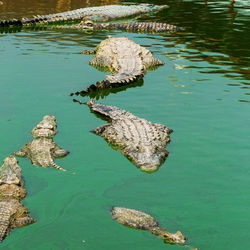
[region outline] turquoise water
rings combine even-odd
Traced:
[[[68,173],[34,166],[26,159],[19,159],[28,193],[23,203],[37,220],[35,224],[13,231],[1,244],[1,249],[85,249],[94,250],[105,249],[109,250],[126,249],[140,250],[167,249],[189,249],[189,246],[207,250],[249,249],[249,231],[250,203],[248,191],[250,187],[249,150],[250,95],[249,58],[249,5],[236,0],[235,9],[231,8],[229,2],[212,2],[206,7],[199,1],[165,1],[170,5],[169,9],[150,17],[159,20],[185,27],[185,33],[159,35],[116,32],[81,33],[74,31],[23,31],[18,33],[0,34],[0,118],[0,127],[1,135],[0,154],[2,160],[31,140],[30,130],[48,113],[57,116],[59,134],[54,138],[57,144],[71,152],[67,157],[56,161],[58,165],[68,169]],[[83,89],[99,80],[104,79],[105,74],[86,64],[94,56],[78,54],[83,49],[91,49],[109,35],[118,37],[125,35],[154,52],[155,56],[166,63],[154,71],[147,72],[142,85],[109,95],[99,102],[117,106],[150,121],[164,124],[174,130],[171,136],[171,143],[166,147],[170,154],[166,161],[157,172],[150,174],[143,173],[118,152],[113,150],[102,138],[88,132],[105,122],[91,113],[87,107],[73,102],[68,93]],[[129,229],[112,220],[109,211],[112,206],[120,206],[141,210],[154,216],[164,228],[171,232],[181,231],[188,239],[186,247],[167,245],[161,240],[147,232]],[[20,7],[19,12],[11,4],[0,12],[7,16],[24,16],[25,12],[32,13],[32,6]],[[48,13],[45,0],[39,7],[39,13]],[[84,7],[81,3],[75,3],[68,8]],[[52,6],[49,13],[57,9]],[[148,16],[142,20],[151,20]]]

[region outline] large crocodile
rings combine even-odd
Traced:
[[[164,161],[169,154],[165,148],[170,139],[169,134],[173,131],[164,125],[150,122],[144,119],[138,117],[124,110],[122,110],[114,106],[98,104],[94,104],[94,98],[85,104],[87,104],[91,110],[102,115],[107,118],[110,122],[95,129],[91,132],[103,137],[107,142],[113,145],[139,168],[143,171],[150,173],[156,171]]]
[[[94,22],[89,20],[83,20],[82,22],[78,24],[68,25],[58,25],[53,28],[58,29],[69,29],[82,31],[89,30],[124,30],[128,31],[145,32],[156,32],[175,31],[183,31],[184,29],[180,27],[173,25],[165,23],[149,22],[106,22],[102,23],[98,22]]]
[[[115,220],[121,224],[124,225],[137,229],[140,229],[149,231],[153,234],[158,236],[163,239],[165,243],[175,244],[179,244],[183,245],[185,243],[186,239],[179,230],[177,232],[173,234],[168,232],[160,226],[156,219],[151,216],[150,215],[137,210],[124,208],[122,207],[113,207],[111,211],[112,217]]]
[[[11,230],[11,229],[31,224],[35,222],[35,219],[29,217],[29,212],[20,202],[26,195],[26,191],[24,185],[21,174],[21,169],[16,158],[13,156],[6,157],[1,168],[0,169],[0,241],[2,241]]]
[[[70,11],[60,13],[45,15],[38,15],[31,18],[23,18],[20,20],[15,19],[7,20],[0,20],[0,27],[19,26],[32,26],[36,25],[41,26],[63,22],[67,22],[78,21],[83,20],[83,18],[90,20],[101,21],[105,21],[124,18],[128,18],[134,16],[157,11],[169,7],[165,5],[141,4],[137,5],[110,5],[95,7],[82,8]]]
[[[100,43],[96,50],[85,50],[81,52],[84,54],[96,54],[95,58],[88,63],[91,65],[101,67],[109,69],[112,73],[111,75],[107,75],[105,81],[97,82],[96,85],[93,84],[85,90],[80,92],[83,95],[88,95],[89,93],[108,88],[118,87],[126,85],[136,81],[143,78],[146,72],[147,68],[159,66],[165,64],[158,59],[154,58],[151,52],[143,47],[137,44],[131,40],[126,37],[109,37]]]
[[[60,158],[66,156],[69,152],[61,148],[53,141],[53,137],[58,133],[57,129],[56,120],[55,116],[50,115],[46,115],[41,122],[37,124],[31,133],[34,138],[31,142],[25,145],[20,151],[12,153],[17,156],[24,157],[28,157],[32,163],[32,164],[37,165],[37,164],[43,167],[53,167],[59,170],[67,171],[66,170],[58,166],[54,161],[55,158]]]

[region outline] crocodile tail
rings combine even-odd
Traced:
[[[53,167],[61,171],[67,171],[67,170],[61,167],[54,163],[53,162],[52,167]]]
[[[22,26],[23,24],[21,20],[13,19],[9,19],[11,20],[0,20],[0,27],[4,27],[15,26]]]
[[[87,21],[88,22],[84,22],[77,26],[80,28],[83,27],[88,27],[92,29],[101,29],[118,30],[122,30],[144,32],[155,32],[174,31],[181,31],[184,29],[183,28],[173,25],[165,23],[149,22],[136,22],[116,23],[95,23]]]
[[[0,21],[0,27],[4,27],[21,26],[27,26],[36,25],[38,23],[46,23],[47,25],[47,18],[44,16],[35,16],[32,18],[22,18],[21,20],[19,19],[1,20]]]
[[[0,242],[2,242],[4,238],[5,238],[8,233],[9,224],[9,220],[5,220],[1,219],[0,222]]]
[[[129,23],[125,25],[127,30],[138,31],[155,32],[173,31],[178,31],[182,30],[182,28],[169,24],[165,23],[149,22],[135,22],[133,23]]]
[[[70,94],[71,96],[74,94],[79,95],[79,94],[83,96],[87,95],[93,92],[95,92],[101,90],[113,88],[120,87],[127,85],[142,79],[144,77],[145,73],[145,71],[142,72],[138,74],[129,76],[125,76],[117,74],[113,74],[107,77],[109,79],[107,80],[97,81],[96,84],[93,84],[91,85],[85,90]]]

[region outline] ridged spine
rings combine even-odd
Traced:
[[[181,31],[184,29],[183,28],[173,25],[165,23],[149,22],[131,22],[127,23],[98,23],[94,24],[89,28],[98,29],[104,29],[117,30],[115,29],[121,30],[149,32],[155,32],[174,31]],[[81,26],[82,25],[79,25],[79,29]]]

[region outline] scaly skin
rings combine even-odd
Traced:
[[[63,22],[69,22],[82,20],[85,18],[91,20],[102,21],[106,21],[115,19],[126,18],[133,16],[140,15],[146,13],[154,12],[169,7],[166,5],[162,5],[142,4],[137,5],[108,5],[104,6],[83,8],[75,10],[60,13],[45,15],[34,16],[33,18],[24,18],[20,20],[13,19],[9,20],[0,20],[0,27],[19,26],[28,26],[32,25],[45,26],[52,24]]]
[[[91,65],[100,67],[104,67],[110,70],[113,74],[106,76],[106,81],[97,82],[96,85],[92,85],[84,91],[79,92],[86,95],[91,92],[109,88],[124,86],[131,83],[143,78],[146,72],[147,68],[163,65],[163,62],[153,57],[152,53],[148,50],[142,47],[126,37],[117,38],[110,37],[101,42],[96,51],[94,50],[90,50],[82,51],[83,54],[95,53],[96,54],[95,58],[88,63]]]
[[[174,234],[168,232],[159,226],[159,225],[156,219],[149,215],[140,211],[119,207],[113,207],[111,211],[112,217],[115,220],[121,224],[124,225],[137,229],[145,230],[149,231],[153,234],[158,236],[163,239],[165,243],[175,244],[179,244],[183,245],[185,243],[186,239],[179,230]]]
[[[34,138],[31,142],[25,145],[20,151],[12,153],[17,156],[29,158],[33,165],[39,165],[43,167],[53,167],[59,170],[66,171],[66,170],[62,168],[55,164],[54,159],[57,158],[66,156],[69,152],[61,148],[53,141],[53,137],[57,134],[57,130],[56,119],[53,115],[44,116],[42,122],[38,123],[31,133]]]
[[[90,21],[83,21],[79,24],[73,25],[66,25],[56,26],[55,28],[62,29],[66,29],[87,30],[124,30],[128,31],[145,32],[156,32],[175,31],[181,31],[184,29],[183,28],[168,24],[164,23],[148,22],[140,22],[110,23],[97,23]]]
[[[34,218],[29,217],[29,212],[20,202],[26,195],[26,191],[24,185],[21,175],[21,169],[18,164],[17,158],[10,156],[5,159],[1,168],[0,169],[0,241],[2,241],[11,230],[11,229],[31,224],[35,222]]]
[[[94,133],[104,138],[109,143],[117,147],[121,152],[124,155],[141,170],[150,173],[156,171],[164,161],[168,154],[167,150],[165,148],[170,139],[169,134],[173,131],[162,124],[153,123],[135,116],[127,111],[118,108],[114,106],[98,104],[94,104],[93,98],[91,101],[86,103],[90,108],[91,110],[104,116],[111,122],[101,126],[92,131]]]

